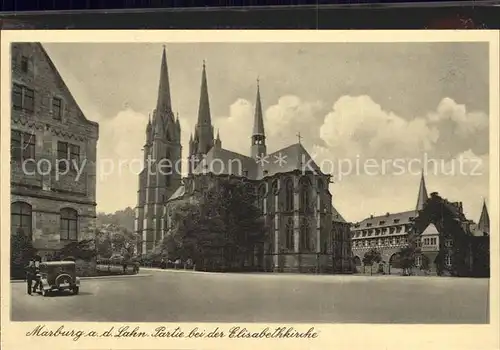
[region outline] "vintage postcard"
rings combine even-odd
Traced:
[[[499,33],[494,31],[65,31],[18,31],[1,32],[1,96],[2,348],[8,350],[27,347],[62,349],[313,349],[416,348],[499,349],[498,330]]]

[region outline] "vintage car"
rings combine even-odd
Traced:
[[[43,296],[47,296],[50,292],[55,291],[71,290],[75,295],[79,293],[80,281],[79,277],[76,276],[76,263],[73,261],[52,261],[50,262],[42,262],[39,267],[40,271],[41,291]]]

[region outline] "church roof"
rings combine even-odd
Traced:
[[[388,213],[384,215],[369,217],[354,225],[354,230],[358,230],[370,228],[370,229],[397,225],[408,224],[411,222],[410,218],[414,218],[416,216],[416,212],[412,210],[413,211],[408,211],[396,213]]]
[[[257,179],[257,164],[254,159],[244,155],[218,147],[212,147],[210,151],[206,155],[203,161],[200,162],[194,170],[193,174],[213,173],[217,175],[226,175],[245,176],[245,171],[249,172],[246,177],[253,179]]]
[[[265,163],[263,167],[263,174],[267,171],[266,177],[274,174],[292,172],[297,170],[304,171],[310,171],[314,170],[315,172],[322,173],[319,167],[312,159],[312,158],[301,143],[297,143],[276,151],[270,154],[267,159],[269,163]]]
[[[204,160],[198,164],[193,173],[195,174],[212,173],[222,175],[227,175],[244,176],[252,180],[259,180],[266,176],[270,176],[281,173],[291,172],[297,170],[305,171],[312,170],[321,173],[320,169],[309,154],[301,144],[297,143],[270,154],[268,156],[263,164],[248,156],[218,147],[213,147],[207,154]]]
[[[332,219],[334,222],[338,222],[347,223],[347,222],[337,210],[336,208],[332,206]]]

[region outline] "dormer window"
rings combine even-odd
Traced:
[[[394,223],[396,223],[396,224],[400,222],[400,219],[394,219]]]
[[[381,221],[380,220],[379,225],[384,225],[385,223],[385,221]]]
[[[371,227],[372,225],[372,223],[367,223],[367,227]]]

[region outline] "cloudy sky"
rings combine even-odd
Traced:
[[[462,201],[469,219],[478,220],[483,199],[488,199],[489,80],[487,43],[423,43],[211,44],[167,44],[167,51],[173,108],[180,115],[184,153],[196,119],[200,89],[202,61],[206,60],[211,109],[214,126],[219,129],[224,148],[248,154],[256,90],[256,78],[260,78],[261,94],[265,117],[268,151],[273,151],[297,141],[297,132],[302,134],[302,142],[318,163],[335,177],[331,187],[335,206],[347,220],[354,222],[372,214],[410,210],[415,207],[421,168],[423,163],[429,193],[435,191],[452,201]],[[162,49],[162,44],[51,44],[44,45],[86,116],[100,124],[98,155],[101,166],[97,187],[98,211],[111,212],[136,204],[138,170],[127,165],[132,159],[141,159],[148,113],[155,107]],[[104,163],[114,165],[114,170],[104,172]]]

